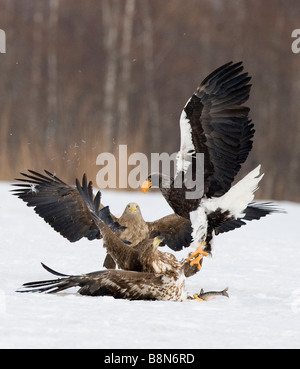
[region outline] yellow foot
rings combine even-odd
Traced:
[[[194,259],[190,261],[190,265],[192,266],[195,265],[197,266],[198,270],[201,270],[201,265],[200,263],[203,258],[203,257],[204,256],[200,255]]]
[[[194,294],[193,296],[195,300],[203,302],[207,301],[202,299],[196,294]]]
[[[203,242],[197,249],[196,251],[191,253],[189,257],[188,259],[187,257],[187,261],[189,261],[194,258],[200,255],[204,256],[208,256],[208,253],[204,251],[203,252],[203,248],[206,244],[206,242]]]
[[[188,263],[190,260],[190,265],[193,266],[193,265],[197,265],[199,271],[201,268],[201,267],[200,263],[203,258],[203,256],[208,256],[208,253],[204,251],[203,252],[203,248],[206,244],[204,241],[197,249],[196,251],[191,253],[190,255],[186,260]]]

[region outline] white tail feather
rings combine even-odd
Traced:
[[[253,200],[255,191],[258,189],[258,185],[264,174],[260,175],[261,166],[260,165],[252,171],[236,184],[226,193],[222,196],[218,198],[211,198],[209,199],[203,198],[198,209],[190,213],[190,217],[193,230],[192,236],[193,240],[192,246],[199,246],[199,244],[206,239],[208,223],[207,218],[207,214],[220,210],[225,213],[229,211],[230,217],[241,218],[246,215],[242,213]]]
[[[207,212],[211,212],[216,210],[219,208],[225,211],[229,211],[231,215],[236,217],[241,216],[243,210],[245,210],[249,203],[253,201],[255,192],[258,188],[258,185],[264,174],[260,175],[261,164],[252,171],[230,189],[227,193],[222,196],[218,198],[214,198],[205,200],[205,205]]]

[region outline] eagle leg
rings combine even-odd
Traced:
[[[197,265],[199,271],[201,268],[201,267],[200,263],[204,256],[208,256],[208,253],[204,251],[203,252],[203,248],[206,244],[204,241],[197,249],[196,251],[191,253],[189,257],[188,257],[186,261],[189,262],[191,266],[196,265]]]

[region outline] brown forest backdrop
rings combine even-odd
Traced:
[[[202,79],[215,68],[229,61],[243,61],[247,71],[253,76],[251,97],[248,103],[256,130],[254,148],[241,174],[261,163],[266,174],[259,193],[259,198],[280,199],[300,201],[299,185],[300,181],[300,55],[292,52],[292,31],[300,27],[300,4],[298,0],[93,0],[80,1],[68,0],[0,0],[0,28],[6,32],[6,54],[0,54],[0,150],[1,180],[12,180],[19,172],[28,168],[53,171],[64,180],[74,184],[74,178],[86,172],[94,181],[99,168],[96,164],[97,155],[105,151],[117,153],[119,144],[128,144],[129,152],[143,152],[148,155],[152,152],[176,152],[179,146],[179,116],[185,103]]]

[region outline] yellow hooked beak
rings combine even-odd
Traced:
[[[130,209],[130,210],[132,213],[136,212],[136,205],[132,205]]]
[[[143,182],[141,189],[142,189],[143,193],[145,193],[150,189],[152,184],[150,180],[148,179],[147,181]]]
[[[160,236],[158,236],[154,238],[153,241],[153,246],[154,248],[158,248],[163,241],[164,239],[164,237]]]

